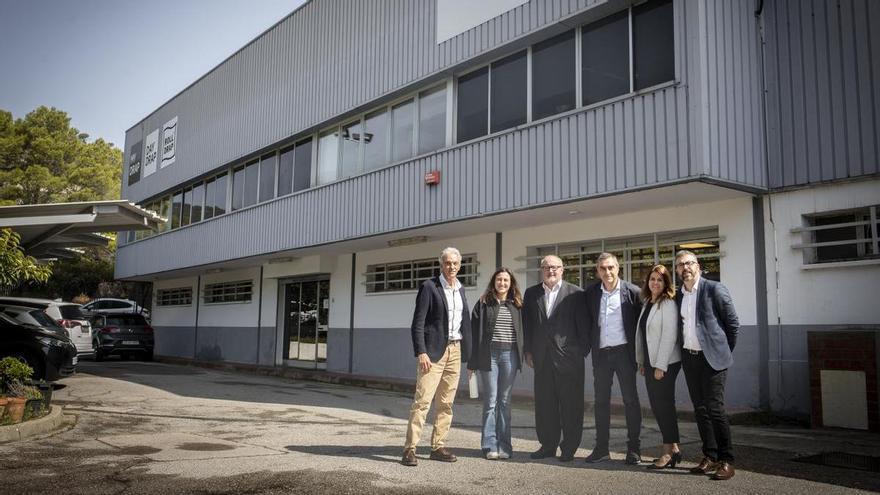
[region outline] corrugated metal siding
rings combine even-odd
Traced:
[[[497,47],[597,5],[605,4],[608,0],[533,0],[441,44],[435,44],[436,0],[313,0],[271,29],[127,132],[126,148],[174,116],[179,116],[177,162],[129,188],[124,181],[122,197],[139,201],[291,136]]]
[[[880,139],[880,31],[880,2],[873,0],[768,0],[765,5],[765,20],[769,169],[770,187],[784,187],[878,173],[878,143]]]
[[[683,179],[690,175],[686,146],[685,86],[674,86],[552,120],[295,195],[279,199],[118,248],[116,277],[125,278],[338,241],[528,207],[623,191],[632,188]],[[443,183],[430,189],[422,183],[425,172],[435,169],[442,170]]]

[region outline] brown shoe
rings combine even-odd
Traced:
[[[708,474],[713,471],[717,468],[717,463],[709,458],[704,456],[700,463],[697,466],[690,469],[690,473],[697,474]]]
[[[432,451],[430,455],[430,460],[436,460],[444,462],[457,462],[457,457],[444,447],[441,447]]]
[[[415,453],[415,449],[405,449],[402,457],[401,464],[405,466],[417,466],[418,462]]]
[[[727,480],[731,478],[735,475],[735,470],[733,465],[725,461],[721,461],[718,465],[715,474],[710,478],[713,480]]]

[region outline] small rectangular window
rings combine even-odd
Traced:
[[[537,120],[573,109],[576,103],[576,81],[575,32],[569,31],[535,45],[532,49],[532,119]]]
[[[397,162],[409,158],[413,156],[414,119],[413,113],[414,109],[413,100],[408,100],[392,107],[392,153],[391,162]]]
[[[488,122],[489,70],[487,66],[458,78],[457,125],[457,142],[461,143],[488,134]]]
[[[204,200],[204,185],[201,183],[196,184],[192,189],[191,210],[191,223],[196,223],[202,221],[202,211]]]
[[[180,288],[158,289],[156,296],[156,306],[187,306],[192,304],[192,287],[180,287]]]
[[[243,303],[250,302],[252,298],[253,280],[242,281],[218,283],[205,285],[203,299],[205,304],[230,303]]]
[[[232,191],[232,209],[233,211],[241,209],[244,205],[245,183],[245,167],[241,167],[234,170],[233,174]]]
[[[217,176],[216,181],[216,186],[214,203],[214,215],[215,217],[226,213],[227,203],[227,184],[228,180],[226,172]]]
[[[292,189],[294,173],[294,147],[290,146],[281,150],[279,158],[278,173],[278,197],[292,193]]]
[[[276,157],[274,153],[265,155],[261,158],[260,163],[259,192],[259,202],[263,202],[275,197],[275,169]]]
[[[635,89],[639,90],[675,79],[674,48],[674,19],[673,4],[671,0],[649,2],[633,8],[633,37],[634,77]]]
[[[388,163],[388,129],[389,123],[387,110],[383,108],[365,116],[363,133],[364,132],[363,142],[364,154],[364,170],[367,171],[378,168]]]
[[[205,198],[204,215],[204,219],[211,219],[214,215],[214,201],[216,193],[216,179],[211,179],[205,182]]]
[[[443,148],[446,144],[446,86],[440,86],[436,88],[419,93],[419,126],[418,149],[419,155]]]
[[[326,131],[319,136],[318,150],[317,181],[318,184],[325,184],[336,180],[338,172],[337,173],[339,150],[338,129],[334,129]]]
[[[243,208],[257,203],[258,193],[258,187],[259,165],[257,161],[254,161],[245,166]]]
[[[294,177],[293,192],[299,191],[310,188],[311,183],[312,159],[312,139],[310,138],[296,144],[295,152]]]
[[[527,121],[527,103],[528,99],[527,86],[527,51],[523,51],[495,62],[491,64],[491,133],[519,126]],[[573,58],[569,60],[571,66]]]
[[[369,265],[365,274],[366,280],[366,289],[367,293],[389,292],[416,289],[426,280],[440,273],[440,264],[437,258],[421,259],[395,262],[383,264]],[[462,265],[457,277],[464,287],[475,287],[478,276],[477,268],[478,264],[475,254],[462,255]]]
[[[804,216],[805,227],[792,229],[792,233],[801,233],[804,242],[791,246],[796,249],[803,249],[805,264],[815,264],[876,259],[880,259],[880,213],[880,206],[867,207],[850,210],[821,213]]]
[[[629,31],[629,16],[627,10],[582,27],[582,66],[583,104],[588,105],[630,92]]]

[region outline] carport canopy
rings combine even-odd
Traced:
[[[94,246],[105,246],[110,239],[100,233],[150,229],[158,230],[160,223],[166,221],[153,212],[144,209],[126,200],[101,201],[9,206],[0,206],[0,228],[9,228],[21,235],[21,246],[27,254],[38,259],[68,258],[75,254],[69,249]]]

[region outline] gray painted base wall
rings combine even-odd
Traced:
[[[154,353],[157,355],[192,359],[194,356],[194,327],[154,326],[154,332],[155,344]]]
[[[240,363],[257,364],[257,341],[256,328],[252,327],[199,327],[196,342],[196,359],[203,361],[222,361]]]

